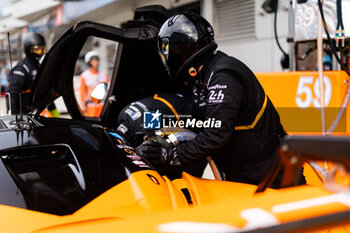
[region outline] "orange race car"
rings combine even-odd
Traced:
[[[290,136],[285,138],[279,150],[280,159],[258,186],[232,182],[199,178],[183,173],[182,178],[173,180],[159,174],[147,161],[137,154],[133,147],[113,130],[118,113],[126,104],[154,93],[175,91],[169,79],[162,78],[167,75],[156,52],[156,38],[160,23],[166,19],[165,13],[156,6],[136,9],[134,20],[128,21],[122,29],[91,22],[81,22],[71,27],[54,45],[45,57],[37,76],[31,93],[30,114],[23,116],[5,116],[0,118],[0,194],[0,232],[133,232],[345,232],[350,231],[350,194],[348,190],[350,162],[350,136]],[[102,85],[102,92],[93,97],[103,103],[103,107],[95,117],[85,116],[79,105],[78,96],[79,83],[75,73],[79,58],[87,50],[86,46],[98,39],[108,40],[109,67],[111,80],[108,85]],[[67,111],[62,118],[46,118],[39,114],[52,102],[61,97]],[[284,167],[283,189],[270,189],[269,186],[281,167]],[[308,185],[293,186],[303,165]],[[329,171],[321,166],[324,160],[330,161]]]

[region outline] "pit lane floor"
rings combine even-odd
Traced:
[[[6,101],[5,97],[1,96],[0,97],[0,116],[5,115],[6,113]]]

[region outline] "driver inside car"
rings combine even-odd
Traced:
[[[159,112],[165,120],[175,122],[182,119],[193,116],[193,102],[191,97],[185,95],[172,93],[163,93],[161,94],[156,94],[131,103],[122,109],[118,117],[116,131],[120,135],[135,147],[140,155],[145,155],[146,159],[163,175],[167,175],[171,179],[179,178],[183,170],[192,175],[199,177],[201,177],[207,163],[205,158],[195,163],[191,163],[187,165],[178,167],[169,166],[160,162],[159,157],[161,153],[161,148],[157,142],[150,140],[155,134],[155,129],[144,129],[144,112]],[[173,131],[178,129],[172,128]]]

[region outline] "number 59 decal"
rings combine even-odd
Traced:
[[[312,103],[315,108],[319,108],[321,107],[320,100],[320,80],[318,77],[315,81],[313,76],[300,76],[296,94],[296,103],[298,107],[303,108],[308,108],[311,104]],[[325,107],[329,104],[331,97],[332,88],[330,79],[326,76],[324,76],[324,85],[325,95],[324,93],[325,101]]]

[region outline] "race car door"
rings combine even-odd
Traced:
[[[35,81],[31,97],[30,109],[38,117],[48,105],[61,96],[67,112],[63,113],[64,117],[92,122],[113,128],[120,110],[127,104],[133,101],[157,92],[174,90],[174,86],[168,77],[157,53],[157,34],[161,23],[141,16],[142,20],[131,20],[124,24],[122,29],[88,21],[75,24],[61,36],[45,56]],[[106,94],[99,100],[90,97],[95,86],[102,82],[106,84]],[[98,58],[98,71],[92,69],[92,65],[88,58],[92,51]],[[158,21],[164,21],[167,17],[158,17]],[[83,85],[88,86],[84,92]]]

